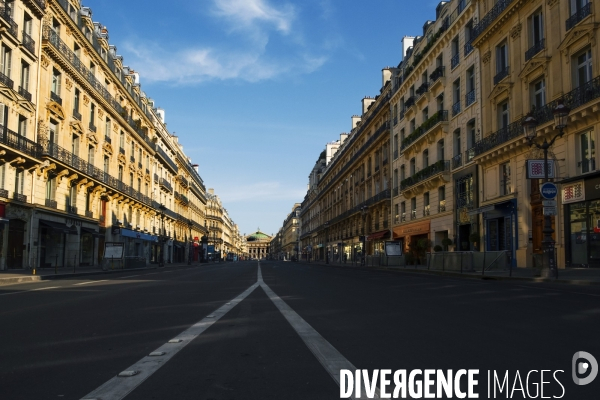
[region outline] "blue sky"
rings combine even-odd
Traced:
[[[93,8],[93,19],[109,28],[110,41],[124,58],[124,64],[139,72],[142,88],[165,112],[169,130],[177,135],[186,153],[198,164],[207,188],[213,187],[242,233],[250,233],[259,228],[267,234],[276,233],[295,202],[301,202],[306,192],[307,177],[326,142],[339,139],[339,133],[350,131],[350,116],[360,113],[362,97],[378,95],[381,84],[381,68],[397,65],[401,58],[400,42],[403,35],[419,35],[424,22],[435,17],[436,2],[427,0],[416,3],[403,0],[307,0],[301,1],[247,0],[172,0],[168,2],[149,0],[87,0],[83,5]]]

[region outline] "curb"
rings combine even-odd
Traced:
[[[158,269],[159,268],[155,266],[150,267],[113,270],[103,270],[69,273],[65,273],[53,275],[29,275],[14,277],[0,278],[0,286],[21,283],[26,283],[44,281],[62,279],[77,277],[110,274],[120,273],[134,271],[138,271]],[[186,263],[185,265],[175,265],[162,267],[162,269],[171,268],[189,267]]]
[[[377,267],[355,266],[332,264],[310,263],[328,267],[334,267],[352,269],[371,270],[417,274],[444,276],[458,278],[476,280],[510,281],[517,282],[542,283],[556,283],[574,285],[589,286],[600,285],[600,281],[596,281],[577,279],[556,279],[536,277],[516,277],[502,276],[484,275],[462,274],[448,271],[426,270],[414,269],[398,267]]]

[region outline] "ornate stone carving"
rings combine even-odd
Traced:
[[[112,156],[113,153],[113,149],[111,144],[107,142],[105,142],[102,147],[104,154],[109,155],[107,156]]]
[[[491,58],[491,52],[489,49],[488,51],[484,53],[481,59],[484,64],[485,64],[489,62]]]
[[[511,28],[510,31],[510,35],[513,40],[515,40],[520,37],[521,32],[522,28],[522,24],[520,23],[518,23],[518,24]]]
[[[73,86],[73,81],[71,79],[67,78],[65,80],[65,86],[67,90],[71,91],[71,90]]]
[[[98,108],[97,111],[98,111],[98,115],[100,119],[103,119],[104,115],[104,112],[102,108]]]
[[[41,64],[44,69],[47,69],[49,65],[50,62],[48,58],[45,54],[42,54],[41,57]]]
[[[558,0],[548,0],[547,3],[550,8],[551,8],[555,5],[558,4]]]
[[[83,97],[84,105],[87,106],[88,106],[90,101],[90,99],[85,93]]]
[[[69,26],[65,26],[65,31],[68,36],[71,36],[73,33],[70,27]]]
[[[49,127],[47,123],[42,119],[39,119],[38,124],[38,139],[43,141],[47,140],[49,132]]]

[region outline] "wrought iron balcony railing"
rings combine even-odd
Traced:
[[[440,200],[438,206],[438,212],[445,212],[446,210],[446,204],[445,200]]]
[[[169,182],[164,178],[160,178],[159,181],[159,185],[163,187],[169,191],[169,192],[173,192],[173,189],[171,183]]]
[[[13,195],[13,200],[14,200],[25,203],[27,202],[27,196],[16,192],[14,192]]]
[[[417,172],[412,176],[401,181],[400,185],[400,189],[404,190],[419,183],[432,177],[440,173],[450,171],[450,162],[445,160],[440,160],[435,163]]]
[[[0,143],[8,146],[14,149],[22,152],[34,158],[38,158],[40,154],[41,148],[38,143],[28,139],[25,137],[1,125],[0,126]]]
[[[457,192],[456,201],[456,207],[457,209],[466,208],[471,209],[475,207],[474,194],[473,190],[469,191]]]
[[[52,208],[57,209],[57,202],[55,200],[49,199],[45,199],[45,206],[48,207]]]
[[[580,161],[577,164],[579,174],[580,173],[586,173],[591,172],[596,170],[595,161],[594,157],[589,159],[584,159]]]
[[[485,152],[494,148],[499,145],[515,138],[523,134],[523,128],[520,120],[510,124],[506,127],[499,130],[489,135],[476,143],[474,147],[471,150],[474,152],[474,156],[477,156]]]
[[[32,102],[32,94],[30,93],[22,87],[20,85],[18,88],[18,93],[26,100],[30,102]]]
[[[484,30],[488,28],[501,13],[511,4],[513,0],[498,0],[489,12],[473,27],[472,34],[472,39],[477,38]]]
[[[428,82],[424,82],[418,89],[417,87],[416,94],[419,96],[421,96],[429,90],[429,84]]]
[[[589,2],[588,4],[582,7],[578,10],[566,20],[566,30],[568,31],[574,27],[577,24],[589,15],[591,14],[591,8],[592,2]]]
[[[119,147],[119,154],[121,154],[125,155],[125,149],[121,147]]]
[[[451,69],[453,69],[459,65],[460,61],[460,54],[458,51],[453,57],[452,55],[451,62]]]
[[[66,209],[67,213],[72,214],[78,214],[78,211],[76,206],[68,205],[67,204]]]
[[[502,70],[497,73],[494,77],[494,85],[496,85],[501,81],[506,78],[509,74],[509,68],[508,66],[504,66]]]
[[[530,60],[533,56],[544,50],[545,46],[545,39],[541,39],[541,40],[537,42],[525,52],[525,60],[526,61]]]
[[[36,54],[35,49],[35,42],[31,37],[31,36],[24,31],[22,33],[22,43],[25,48],[32,54],[34,55]]]
[[[467,93],[465,97],[466,102],[466,107],[468,107],[475,102],[476,98],[476,94],[475,89],[474,89]]]
[[[462,166],[462,154],[458,154],[452,158],[452,169],[454,169],[458,168]]]
[[[2,2],[0,5],[0,15],[8,24],[8,32],[16,39],[18,39],[18,26],[16,22],[12,18],[12,14],[10,5],[15,3],[8,3]]]
[[[473,50],[474,48],[472,44],[472,39],[466,42],[464,46],[464,55],[465,57],[470,54]]]
[[[453,104],[452,109],[452,115],[453,117],[457,115],[461,112],[461,104],[460,100]]]
[[[176,174],[178,172],[178,168],[177,166],[167,154],[160,146],[157,146],[156,149],[157,153],[163,161],[167,163]]]
[[[159,178],[157,174],[155,172],[154,177],[154,183],[158,183],[159,182]]]
[[[431,129],[437,124],[448,120],[448,110],[440,110],[431,117],[421,125],[412,133],[403,140],[401,146],[402,151]]]
[[[105,135],[105,136],[104,138],[107,143],[111,144],[112,142],[111,138],[110,137]]]
[[[14,82],[7,76],[3,73],[0,72],[0,82],[9,88],[12,89],[14,88]]]
[[[436,81],[440,78],[444,76],[445,71],[445,67],[443,66],[439,66],[430,74],[429,78],[432,83]]]
[[[89,218],[93,218],[93,212],[90,210],[86,210],[85,212],[85,216]]]
[[[62,105],[62,99],[59,95],[54,92],[51,92],[50,95],[50,99],[55,102],[59,104],[60,105]]]
[[[405,109],[407,109],[414,105],[416,100],[416,98],[415,96],[411,96],[406,100],[405,105]]]

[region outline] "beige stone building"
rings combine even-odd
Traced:
[[[70,267],[76,265],[97,265],[102,262],[105,243],[123,244],[125,266],[143,265],[153,262],[183,262],[191,259],[199,261],[206,255],[201,246],[201,237],[209,237],[206,207],[207,197],[203,180],[178,141],[166,128],[165,113],[141,90],[139,74],[125,66],[115,47],[109,43],[108,28],[92,20],[92,10],[82,6],[78,0],[21,0],[6,3],[2,23],[8,26],[1,39],[0,104],[0,214],[2,225],[0,268],[49,267]],[[228,238],[242,252],[244,242],[228,218]]]
[[[481,111],[479,72],[479,51],[470,44],[476,7],[472,1],[455,0],[447,2],[441,2],[436,9],[436,20],[424,22],[422,36],[403,38],[403,59],[394,71],[391,102],[393,122],[392,134],[394,239],[403,241],[405,251],[419,239],[429,239],[436,245],[441,245],[444,239],[452,239],[457,245],[455,250],[473,250],[468,239],[471,232],[477,230],[475,218],[470,218],[468,212],[476,206],[476,193],[477,171],[472,154],[466,151],[474,145],[481,126]]]
[[[289,260],[293,258],[298,259],[301,252],[299,245],[300,227],[300,219],[299,219],[301,208],[300,203],[295,203],[291,211],[283,222],[281,239],[283,240],[281,245],[284,259]]]
[[[260,231],[259,227],[256,232],[246,236],[245,238],[246,242],[247,256],[251,259],[255,259],[260,260],[269,258],[271,253],[271,244],[273,237],[264,233]]]

